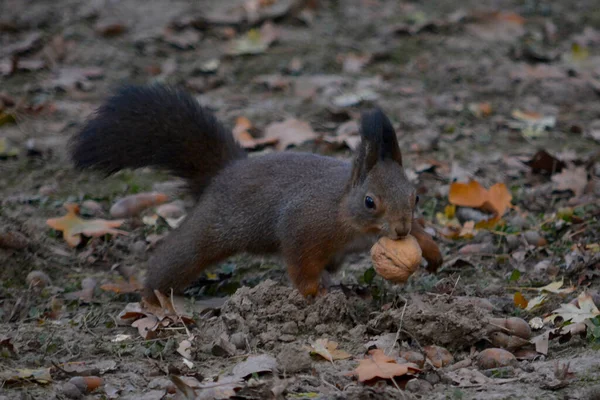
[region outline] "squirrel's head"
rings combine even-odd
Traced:
[[[415,189],[408,179],[403,169],[401,153],[396,135],[391,123],[385,114],[379,108],[371,111],[363,113],[361,117],[361,142],[354,160],[352,174],[347,195],[345,200],[346,210],[355,229],[365,233],[369,232],[395,239],[402,238],[410,233],[414,209],[418,200]]]

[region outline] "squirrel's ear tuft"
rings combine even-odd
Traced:
[[[363,180],[376,163],[381,160],[390,159],[402,165],[402,158],[395,131],[390,121],[380,108],[376,108],[365,112],[361,115],[361,124],[360,128],[361,140],[357,155],[354,162],[353,183],[355,184]]]
[[[363,113],[361,120],[361,133],[363,140],[374,140],[378,142],[377,146],[379,153],[378,158],[382,160],[387,159],[393,160],[402,166],[402,157],[395,131],[390,120],[381,109],[377,108],[376,109]]]

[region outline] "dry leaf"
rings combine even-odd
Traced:
[[[265,139],[278,139],[276,149],[280,151],[284,150],[291,146],[299,145],[316,138],[317,134],[314,132],[309,123],[292,118],[281,122],[273,123],[267,126],[265,130]]]
[[[143,288],[143,285],[139,282],[135,276],[130,276],[128,282],[122,281],[123,282],[108,283],[101,286],[101,289],[105,291],[110,291],[119,294],[140,292]]]
[[[526,307],[525,306],[525,311],[530,311],[537,307],[541,305],[545,302],[547,298],[547,294],[543,294],[538,296],[537,296],[528,301],[528,303]]]
[[[584,167],[576,167],[571,165],[564,169],[563,169],[561,173],[553,175],[551,178],[554,183],[554,190],[561,191],[570,190],[574,193],[575,197],[579,197],[583,194],[588,181],[587,173]]]
[[[226,51],[227,54],[232,55],[248,55],[264,53],[279,36],[279,30],[271,23],[266,21],[259,30],[255,29],[250,30],[240,38],[234,40],[228,44]]]
[[[554,321],[555,318],[560,316],[565,322],[570,321],[575,324],[578,323],[583,322],[588,319],[594,318],[600,315],[600,312],[594,302],[592,296],[585,292],[583,292],[577,297],[578,306],[573,304],[563,304],[557,309],[553,311],[553,314],[546,318],[545,321]]]
[[[187,359],[191,359],[192,358],[190,349],[191,351],[192,343],[187,339],[184,340],[180,342],[178,347],[177,352],[185,358]]]
[[[149,315],[137,320],[132,323],[132,327],[137,328],[140,335],[145,339],[152,339],[155,335],[154,331],[158,328],[159,324],[159,320],[153,315]]]
[[[31,369],[24,369],[10,370],[7,368],[0,372],[0,381],[4,384],[8,384],[13,383],[34,381],[43,384],[47,383],[52,382],[52,378],[50,372],[50,368],[45,368],[33,370]]]
[[[67,211],[66,215],[62,217],[49,219],[46,221],[49,226],[56,230],[63,232],[63,237],[70,247],[75,247],[80,244],[82,234],[89,237],[98,237],[107,234],[111,234],[115,235],[120,234],[127,235],[128,233],[120,230],[114,229],[122,225],[123,220],[118,220],[110,221],[101,219],[85,220],[79,217],[79,206],[75,204],[67,203],[63,206]]]
[[[247,149],[255,149],[258,147],[266,145],[273,145],[277,143],[279,139],[277,137],[269,138],[262,138],[256,139],[248,132],[252,128],[252,124],[248,118],[241,116],[236,119],[236,124],[233,130],[233,135],[238,142],[239,142],[241,146]]]
[[[395,359],[389,357],[384,354],[383,350],[379,349],[372,349],[364,359],[359,361],[359,366],[353,371],[352,375],[357,375],[360,382],[368,381],[376,378],[391,379],[398,376],[402,376],[409,373],[413,374],[421,371],[415,365],[410,363],[402,364],[397,364]]]
[[[504,183],[498,183],[494,185],[488,190],[483,187],[476,181],[471,181],[468,183],[455,182],[450,185],[449,192],[449,199],[450,203],[460,206],[476,208],[480,208],[493,213],[498,216],[502,216],[511,205],[512,196]]]
[[[566,294],[571,293],[577,289],[573,286],[566,288],[560,289],[563,285],[564,280],[562,279],[559,281],[557,281],[549,284],[543,287],[537,288],[537,290],[541,292],[544,291],[559,294]]]
[[[546,130],[554,128],[556,124],[556,117],[552,116],[544,116],[538,113],[532,112],[525,112],[518,110],[514,110],[511,115],[518,121],[508,124],[515,129],[520,129],[522,133],[525,137],[534,138],[543,136]]]
[[[238,379],[242,379],[246,377],[255,373],[266,372],[271,372],[277,368],[277,360],[273,357],[267,354],[260,354],[262,355],[250,356],[244,361],[238,364],[233,368],[232,372],[233,376]]]
[[[339,343],[326,339],[317,339],[311,346],[311,353],[319,355],[325,359],[332,362],[332,361],[337,360],[346,359],[351,357],[351,355],[343,350],[337,349]]]
[[[522,292],[518,292],[514,294],[514,296],[513,301],[516,306],[521,308],[524,309],[527,307],[528,303],[527,299],[520,293]]]

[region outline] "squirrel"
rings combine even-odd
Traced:
[[[423,221],[413,217],[418,197],[403,168],[401,152],[396,134],[388,117],[379,108],[361,113],[360,129],[361,142],[352,162],[311,153],[281,152],[251,158],[214,115],[183,90],[157,84],[138,86],[123,86],[114,93],[70,140],[70,155],[77,169],[93,168],[109,175],[125,168],[158,167],[184,179],[196,200],[196,205],[183,223],[160,242],[149,259],[143,294],[147,299],[155,299],[153,291],[180,293],[197,278],[202,270],[237,253],[282,255],[292,283],[304,297],[314,296],[326,291],[321,282],[322,271],[336,272],[346,253],[366,250],[381,236],[400,239],[410,234],[416,238],[422,249],[430,271],[435,271],[443,262],[439,248],[423,228]]]

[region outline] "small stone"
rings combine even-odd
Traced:
[[[527,242],[532,245],[537,247],[544,246],[547,244],[547,240],[541,236],[538,232],[532,231],[528,231],[523,234],[523,235]]]
[[[297,324],[293,321],[289,321],[289,322],[284,323],[281,329],[281,332],[285,334],[294,335],[298,334],[298,328]]]
[[[79,399],[83,397],[83,395],[81,391],[74,384],[70,382],[66,382],[61,386],[60,390],[65,397],[72,399]]]
[[[279,341],[288,343],[293,342],[296,340],[296,336],[287,334],[286,334],[279,336]]]
[[[288,344],[290,345],[285,345],[277,356],[277,360],[281,371],[290,374],[298,373],[298,372],[310,370],[312,361],[308,352],[300,346],[296,344]]]
[[[331,328],[326,324],[320,324],[316,326],[315,327],[315,331],[319,334],[323,334],[329,332],[329,328]]]
[[[136,255],[142,255],[146,253],[146,249],[147,245],[145,241],[139,240],[130,245],[130,252]]]
[[[247,348],[247,336],[245,333],[241,332],[237,332],[232,334],[230,338],[230,342],[238,349],[243,350]]]
[[[38,193],[43,196],[49,196],[56,193],[56,187],[53,185],[44,185],[39,188]]]
[[[157,377],[148,383],[148,389],[161,389],[165,390],[169,388],[174,386],[174,384],[168,379],[164,377]]]
[[[516,235],[510,235],[506,237],[506,239],[508,250],[512,251],[518,248],[520,244],[520,241],[518,236]]]
[[[305,322],[306,326],[316,326],[319,322],[319,316],[317,312],[313,312],[309,314],[308,315]]]
[[[226,337],[222,335],[218,338],[216,342],[212,345],[211,352],[214,356],[223,357],[231,356],[235,354],[236,350],[236,346],[233,345]]]
[[[83,208],[88,211],[93,215],[99,215],[103,213],[103,209],[101,205],[97,202],[93,200],[86,200],[81,204],[82,208]]]
[[[405,389],[410,392],[415,393],[428,393],[433,390],[433,385],[429,382],[423,379],[419,379],[415,378],[407,382]]]

